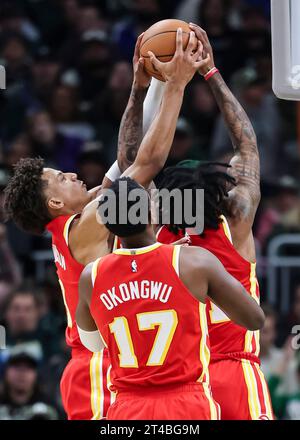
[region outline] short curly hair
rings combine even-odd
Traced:
[[[12,219],[16,224],[20,228],[26,232],[37,235],[44,234],[46,225],[52,220],[47,208],[44,191],[47,186],[47,181],[42,179],[42,175],[45,161],[41,158],[26,158],[18,161],[14,168],[14,173],[4,191],[5,196],[4,205],[5,212],[7,219]]]

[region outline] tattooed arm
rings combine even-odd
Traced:
[[[121,172],[123,172],[134,162],[137,152],[142,140],[143,132],[143,105],[150,81],[150,77],[144,69],[144,59],[139,57],[140,45],[143,34],[138,38],[135,48],[135,51],[133,59],[134,79],[130,96],[126,109],[122,118],[119,131],[117,160]]]
[[[130,97],[120,125],[119,133],[117,158],[120,171],[123,172],[134,162],[139,146],[142,140],[143,112],[143,104],[146,94],[146,89],[140,89],[134,84],[133,84]]]
[[[229,89],[220,74],[216,73],[207,81],[213,93],[226,125],[231,139],[234,151],[234,155],[231,161],[232,170],[237,182],[237,186],[229,192],[229,198],[227,204],[227,209],[231,218],[248,224],[248,228],[252,226],[254,218],[260,199],[260,167],[259,154],[257,146],[256,136],[251,123],[247,115],[241,105]],[[214,66],[214,62],[212,49],[205,31],[198,26],[191,24],[190,26],[204,46],[204,51],[210,54],[211,63],[209,67],[199,72],[203,75]]]
[[[216,73],[213,77],[208,80],[209,85],[214,95],[222,114],[231,139],[234,151],[234,155],[230,163],[238,185],[230,191],[227,205],[230,215],[234,218],[244,220],[248,219],[252,225],[254,218],[260,199],[260,165],[259,154],[257,146],[256,136],[251,123],[243,108],[228,88],[220,74]]]

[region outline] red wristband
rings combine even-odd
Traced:
[[[204,76],[204,78],[206,81],[211,78],[214,74],[218,73],[220,71],[215,67],[212,68],[212,69],[207,72]]]

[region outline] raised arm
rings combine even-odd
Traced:
[[[163,76],[167,84],[165,88],[162,103],[159,111],[146,134],[138,151],[137,156],[133,164],[125,171],[124,175],[131,177],[144,186],[147,187],[151,181],[163,167],[167,158],[173,141],[178,117],[182,103],[184,91],[187,84],[192,78],[197,70],[207,63],[209,58],[202,60],[202,45],[197,41],[193,32],[191,33],[188,45],[184,52],[182,42],[182,30],[178,29],[177,33],[176,48],[176,52],[171,62],[163,63],[157,60],[153,53],[149,52],[150,57],[155,69],[157,69]]]
[[[95,322],[91,314],[89,306],[90,300],[92,293],[93,288],[91,275],[93,263],[89,263],[85,268],[82,273],[79,283],[79,298],[77,307],[76,312],[76,322],[79,334],[82,344],[92,352],[99,352],[104,348],[104,344],[101,337]]]
[[[236,220],[246,221],[251,229],[260,199],[260,163],[256,137],[254,130],[250,121],[242,106],[234,96],[227,86],[220,73],[216,73],[207,81],[213,93],[226,125],[233,145],[234,155],[231,161],[232,170],[237,182],[237,186],[230,191],[227,207],[231,217]],[[198,26],[190,24],[190,28],[196,33],[197,38],[203,43],[204,53],[209,53],[211,61],[209,67],[202,68],[198,71],[203,75],[214,66],[213,52],[209,41],[206,32]]]
[[[144,68],[144,59],[139,56],[140,50],[140,45],[143,35],[143,34],[138,37],[136,44],[133,61],[134,78],[130,96],[127,106],[122,118],[119,131],[118,144],[118,149],[117,158],[119,167],[122,173],[134,162],[137,152],[142,140],[143,130],[143,105],[151,78],[146,72]]]
[[[262,328],[264,321],[264,313],[258,304],[250,295],[238,281],[227,272],[222,264],[213,254],[206,250],[198,247],[182,247],[180,253],[180,278],[195,297],[199,300],[204,302],[207,295],[233,322],[250,330],[256,330]]]

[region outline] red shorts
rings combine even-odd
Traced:
[[[205,384],[204,385],[200,384],[188,384],[177,387],[170,387],[144,388],[146,389],[130,392],[119,392],[115,402],[110,407],[107,414],[107,419],[112,420],[216,420],[220,419],[219,406],[212,398],[209,386]]]
[[[211,363],[209,368],[210,374],[210,382],[214,399],[220,404],[221,410],[221,420],[274,420],[272,407],[267,384],[263,374],[258,364],[245,359],[236,360],[232,359],[223,359]]]
[[[93,353],[87,350],[72,351],[72,356],[63,373],[60,384],[63,405],[69,420],[86,420],[93,419],[98,420],[104,418],[110,405],[114,401],[115,395],[109,391],[108,386],[110,383],[110,361],[108,355],[107,348],[101,352],[97,353]]]

